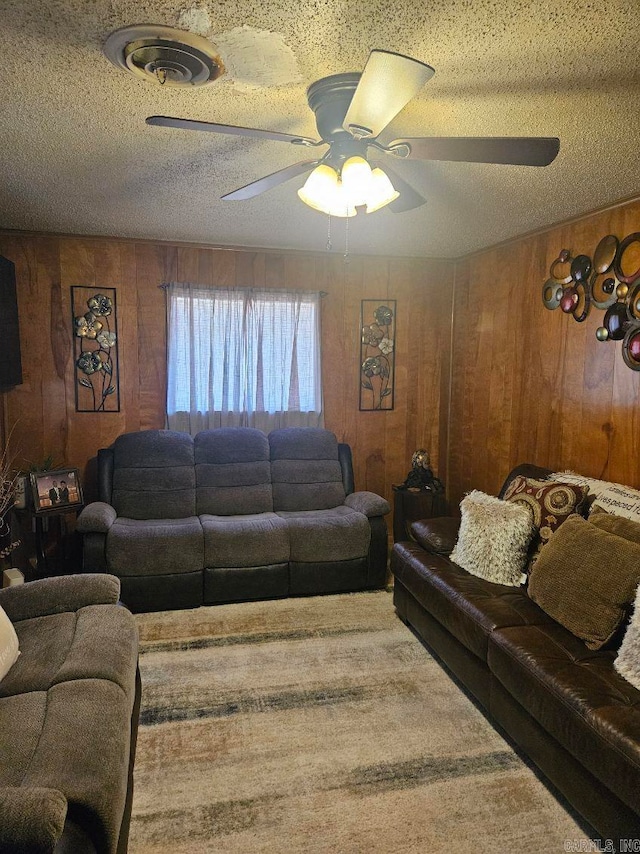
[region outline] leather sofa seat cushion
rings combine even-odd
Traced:
[[[289,537],[287,523],[275,513],[261,513],[256,515],[226,516],[204,515],[200,517],[204,535],[204,566],[210,568],[250,567],[286,563],[289,559]]]
[[[582,642],[556,622],[545,625],[512,627],[500,629],[492,634],[489,646],[488,663],[491,670],[504,687],[529,713],[536,721],[573,755],[578,757],[591,773],[633,809],[640,812],[640,692],[624,680],[612,667],[614,651],[589,651]]]
[[[197,513],[228,516],[238,514],[251,514],[273,511],[273,505],[268,438],[261,431],[250,428],[220,428],[199,433],[194,440],[196,475],[196,495]]]
[[[500,627],[534,625],[552,622],[551,618],[529,599],[527,595],[514,587],[496,584],[470,574],[441,556],[430,554],[415,543],[396,543],[392,553],[392,570],[394,575],[429,613],[434,617],[470,651],[485,662],[487,657],[488,639],[491,633]]]
[[[107,536],[106,551],[109,570],[120,577],[133,576],[180,574],[203,570],[204,538],[199,518],[135,520],[119,517],[112,526]]]
[[[117,438],[114,444],[114,468],[112,497],[111,502],[119,516],[135,519],[165,519],[189,517],[195,515],[195,474],[193,438],[187,434],[165,430],[155,430],[124,434]]]
[[[368,554],[371,530],[367,517],[345,506],[340,506],[333,509],[291,512],[281,512],[277,514],[286,524],[290,545],[290,561],[295,562],[306,562],[311,563],[331,561],[346,561],[364,557]]]

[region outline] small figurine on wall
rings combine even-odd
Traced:
[[[430,455],[426,449],[417,449],[412,456],[412,467],[402,487],[411,491],[421,491],[444,492],[444,487],[439,478],[435,477],[430,466]]]

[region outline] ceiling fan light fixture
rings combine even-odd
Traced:
[[[372,179],[372,171],[370,166],[363,156],[352,156],[347,159],[342,166],[341,177],[342,184],[349,200],[354,207],[367,205]]]
[[[336,171],[331,167],[325,164],[320,164],[311,173],[302,188],[298,190],[298,195],[301,200],[310,207],[331,216],[344,217],[350,217],[356,215],[355,205],[349,203],[343,186]]]
[[[393,186],[391,180],[381,168],[377,167],[372,170],[370,186],[366,206],[366,213],[371,213],[375,212],[398,198],[400,194]]]

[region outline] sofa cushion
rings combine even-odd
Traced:
[[[240,514],[252,514],[272,511],[273,505],[268,440],[263,432],[250,428],[220,428],[201,432],[194,438],[197,513],[228,516]]]
[[[599,528],[578,516],[573,516],[564,523],[545,547],[533,568],[529,582],[529,595],[546,612],[575,635],[583,639],[589,648],[598,649],[608,642],[617,631],[634,596],[640,577],[640,545]]]
[[[344,503],[345,495],[336,437],[329,431],[317,428],[285,428],[270,432],[271,475],[273,487],[273,507],[275,511],[321,510],[334,508]]]
[[[529,509],[536,530],[531,546],[531,557],[529,566],[530,570],[538,557],[541,550],[566,519],[583,508],[587,493],[587,488],[579,485],[531,478],[517,475],[510,483],[504,494],[505,500],[523,505]]]
[[[625,517],[609,513],[601,507],[596,506],[589,515],[588,521],[597,527],[608,532],[640,544],[640,523],[632,520]]]
[[[290,560],[297,562],[315,562],[344,561],[367,556],[371,535],[371,530],[367,517],[345,506],[340,506],[333,509],[291,512],[282,511],[277,514],[286,524],[290,545]]]
[[[19,641],[12,623],[2,607],[0,607],[0,683],[14,665],[20,653],[19,646]]]
[[[256,515],[227,516],[204,515],[200,517],[204,534],[204,566],[208,568],[256,567],[289,562],[289,537],[286,521],[273,513],[261,513]]]
[[[441,556],[430,554],[415,543],[403,543],[394,544],[391,557],[391,569],[394,574],[421,605],[468,649],[482,660],[486,660],[489,635],[498,627],[544,624],[553,622],[525,593],[514,587],[494,584],[471,574]]]
[[[472,574],[496,583],[517,586],[523,583],[523,573],[527,560],[527,552],[534,530],[530,512],[521,505],[502,500],[479,491],[471,491],[460,503],[461,517],[458,538],[450,559]]]
[[[501,628],[492,634],[489,642],[488,663],[492,672],[505,688],[549,734],[574,756],[578,758],[592,774],[634,810],[640,811],[640,693],[615,672],[612,664],[615,653],[611,651],[592,652],[578,639],[556,622],[544,625]]]
[[[53,788],[61,791],[78,812],[88,812],[93,818],[92,825],[100,829],[97,850],[115,851],[124,811],[128,773],[130,733],[135,674],[135,668],[130,672],[131,690],[125,693],[120,686],[108,680],[87,678],[65,682],[53,686],[48,690],[46,712],[40,737],[24,771],[21,786]],[[13,737],[18,737],[19,727]]]
[[[125,693],[130,690],[130,675],[136,667],[137,634],[133,618],[126,608],[109,605],[91,605],[77,611],[32,618],[15,624],[23,653],[11,672],[0,686],[0,698],[22,693],[46,691],[53,685],[73,679],[98,678],[115,682]]]
[[[135,519],[171,519],[195,516],[195,477],[193,439],[189,434],[166,430],[148,430],[120,435],[114,443],[114,464],[112,498],[111,502],[119,516]]]
[[[121,577],[130,576],[177,574],[203,570],[204,540],[201,524],[197,516],[178,519],[157,519],[137,520],[119,517],[107,533],[106,551],[109,570]]]

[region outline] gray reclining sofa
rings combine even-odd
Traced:
[[[149,611],[293,595],[306,595],[382,587],[386,581],[388,501],[370,492],[355,492],[350,446],[338,443],[333,432],[314,428],[284,428],[266,434],[252,428],[222,428],[191,435],[167,430],[151,430],[121,435],[111,447],[98,452],[99,501],[86,506],[78,519],[78,530],[83,536],[84,571],[108,572],[120,577],[122,601],[134,611]]]
[[[118,603],[120,587],[117,577],[81,574],[44,579],[0,590],[0,604],[15,627],[21,654],[0,684],[0,853],[16,854],[126,854],[133,789],[133,772],[140,701],[140,680],[138,670],[138,634],[133,616]]]

